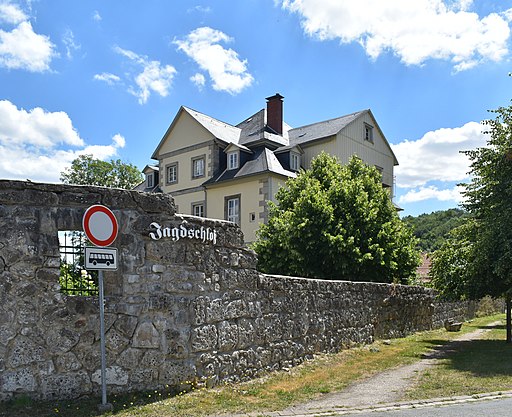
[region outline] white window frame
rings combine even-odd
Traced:
[[[192,215],[196,216],[197,217],[205,217],[205,207],[204,202],[199,202],[197,203],[193,203],[192,206]]]
[[[300,154],[293,152],[291,152],[290,155],[290,169],[293,171],[299,171],[300,169],[301,161]]]
[[[227,153],[227,162],[228,170],[231,170],[239,168],[239,151],[232,151]]]
[[[174,184],[178,183],[178,162],[167,165],[166,170],[166,183],[169,184]],[[174,173],[172,177],[174,178],[171,178],[171,172],[175,172]]]
[[[205,158],[206,157],[202,156],[201,157],[197,157],[192,159],[192,177],[193,179],[200,178],[205,176]]]
[[[240,225],[240,213],[241,215],[240,202],[241,199],[240,194],[236,196],[230,196],[225,198],[226,220]]]

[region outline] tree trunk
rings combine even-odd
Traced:
[[[508,343],[512,343],[512,325],[511,300],[511,296],[507,294],[506,299],[506,328],[507,332],[506,341]]]

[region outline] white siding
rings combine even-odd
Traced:
[[[383,183],[388,186],[393,187],[393,177],[394,157],[386,141],[382,136],[380,131],[377,127],[376,123],[368,112],[344,128],[335,136],[330,139],[303,145],[305,166],[309,169],[311,161],[315,156],[324,151],[339,158],[341,163],[346,164],[350,159],[352,155],[356,155],[369,165],[382,168],[383,178]],[[373,127],[373,142],[365,140],[365,123]]]

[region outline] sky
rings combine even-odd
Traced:
[[[150,157],[182,104],[234,125],[266,106],[265,97],[279,93],[284,96],[284,120],[293,128],[370,108],[397,157],[395,202],[404,209],[402,215],[417,215],[458,206],[462,200],[460,183],[469,182],[469,160],[460,152],[487,145],[482,121],[495,117],[489,110],[510,105],[512,86],[511,46],[512,0],[231,0],[195,1],[144,0],[77,1],[61,0],[0,0],[0,178],[60,183],[60,175],[78,155],[89,154],[104,160],[119,159],[142,169],[153,162]]]

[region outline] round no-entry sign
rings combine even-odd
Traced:
[[[83,217],[83,229],[87,237],[91,242],[93,244],[97,246],[103,247],[111,245],[116,239],[118,231],[118,224],[115,216],[111,210],[105,206],[101,205],[93,205],[87,209]]]

